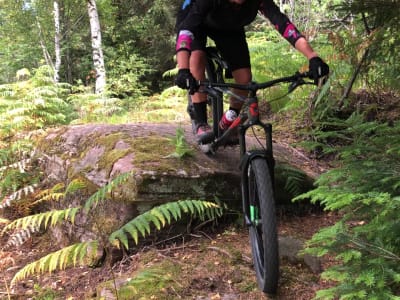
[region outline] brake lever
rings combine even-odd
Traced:
[[[299,79],[293,82],[289,85],[288,90],[289,93],[293,92],[296,88],[300,86],[301,85],[306,84],[308,83],[301,78],[299,78]]]

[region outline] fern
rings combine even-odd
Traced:
[[[60,201],[60,200],[65,198],[68,194],[72,194],[77,191],[86,188],[86,184],[80,179],[73,179],[68,185],[66,189],[64,185],[65,184],[60,183],[55,185],[50,189],[42,190],[36,197],[37,201],[36,199],[32,204],[33,206],[43,202]]]
[[[360,115],[354,114],[342,123],[348,126],[342,126],[337,135],[333,132],[330,133],[342,142],[338,150],[340,161],[339,167],[324,174],[317,180],[317,188],[297,198],[298,199],[310,198],[314,202],[321,202],[327,210],[339,210],[343,218],[333,226],[321,230],[309,241],[307,252],[322,255],[329,254],[336,257],[338,264],[327,269],[323,274],[325,278],[335,281],[335,287],[318,292],[316,299],[356,299],[364,296],[370,299],[396,299],[400,286],[400,240],[398,236],[400,229],[400,222],[398,215],[400,208],[400,139],[400,121],[393,124],[382,124],[375,122],[364,122]],[[338,129],[337,124],[334,128]]]
[[[35,228],[41,228],[46,229],[49,225],[54,226],[61,222],[66,220],[70,220],[73,225],[75,218],[81,207],[74,207],[76,208],[71,208],[60,210],[55,210],[47,212],[37,214],[17,219],[9,224],[3,229],[3,233],[8,230],[15,229],[27,229],[28,227]]]
[[[23,196],[26,196],[35,192],[35,188],[39,185],[36,184],[34,184],[25,187],[9,195],[4,198],[3,199],[0,204],[0,209],[7,207],[11,205],[11,202],[20,200]]]
[[[64,269],[68,266],[84,265],[88,263],[88,257],[95,257],[98,247],[98,241],[90,241],[88,242],[78,243],[64,248],[58,251],[51,253],[40,259],[27,265],[17,272],[11,281],[11,285],[13,285],[17,282],[31,275],[36,274],[41,274],[45,272],[49,272],[50,273],[58,269]]]
[[[65,100],[71,88],[65,84],[55,84],[48,72],[46,65],[37,69],[34,76],[31,79],[1,88],[0,90],[4,90],[3,94],[6,99],[0,100],[0,118],[2,125],[0,132],[0,136],[14,135],[18,132],[23,131],[28,131],[33,129],[42,128],[49,125],[55,125],[67,123],[75,117],[72,106]]]
[[[125,182],[130,178],[132,178],[134,173],[132,172],[128,172],[120,175],[115,178],[106,185],[102,187],[87,200],[84,206],[84,209],[86,212],[95,207],[98,203],[99,202],[106,199],[106,197],[111,191]]]
[[[289,165],[285,164],[278,164],[276,168],[276,173],[279,174],[279,173],[283,175],[278,176],[286,179],[284,189],[292,195],[295,196],[300,195],[304,190],[304,186],[307,179],[306,174],[302,171]]]
[[[151,233],[151,225],[154,225],[158,231],[159,230],[166,225],[171,223],[173,218],[176,222],[182,217],[182,213],[188,214],[199,217],[201,219],[212,216],[220,216],[222,212],[220,207],[214,203],[205,201],[193,200],[186,200],[182,201],[167,203],[154,208],[138,216],[110,235],[109,240],[110,243],[119,247],[123,246],[127,249],[129,248],[128,241],[128,235],[133,238],[134,241],[137,245],[139,241],[139,234],[143,237]],[[207,214],[208,211],[212,211],[214,213]]]
[[[194,155],[193,154],[193,150],[185,140],[184,131],[182,127],[178,127],[176,130],[176,135],[172,140],[171,138],[171,142],[175,147],[175,152],[167,156],[168,157],[172,157],[181,158]]]
[[[99,98],[99,95],[95,94],[84,94],[74,94],[69,96],[68,100],[75,108],[79,115],[79,119],[74,122],[83,122],[81,121],[92,122],[102,120],[107,116],[118,114],[125,112],[122,100],[118,98],[107,97],[103,95]]]
[[[12,247],[17,247],[23,244],[30,238],[31,238],[32,233],[38,232],[39,228],[30,225],[23,229],[20,229],[13,233],[13,234],[2,248],[3,250],[8,249]]]
[[[28,158],[17,162],[10,165],[4,166],[0,168],[0,172],[3,172],[8,169],[19,169],[20,173],[24,173],[28,166],[31,164],[32,160],[33,159]]]

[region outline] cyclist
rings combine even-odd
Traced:
[[[176,23],[177,35],[176,50],[177,62],[179,71],[175,81],[176,85],[185,89],[189,89],[193,101],[197,141],[200,143],[213,137],[213,133],[207,122],[207,114],[206,95],[198,92],[197,80],[204,80],[206,59],[205,52],[207,37],[211,38],[227,63],[236,83],[245,84],[250,83],[252,78],[249,52],[245,34],[244,27],[252,22],[259,12],[269,19],[282,36],[309,60],[309,68],[314,81],[329,74],[329,67],[312,48],[307,41],[285,14],[281,12],[273,0],[185,0],[178,13]],[[229,110],[223,116],[219,125],[223,129],[228,128],[240,111],[242,103],[231,98]],[[234,91],[246,97],[247,92],[243,91]]]

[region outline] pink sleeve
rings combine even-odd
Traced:
[[[177,52],[182,50],[191,51],[191,44],[193,40],[193,33],[187,30],[181,30],[178,35],[176,46],[176,50]]]

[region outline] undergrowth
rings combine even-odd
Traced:
[[[336,258],[336,264],[328,269],[322,274],[323,278],[334,282],[334,287],[317,292],[316,299],[399,299],[400,283],[400,241],[398,233],[400,229],[400,222],[398,215],[400,208],[400,122],[366,121],[366,114],[357,110],[348,117],[341,119],[331,114],[319,119],[319,125],[312,133],[314,142],[308,144],[320,149],[323,154],[335,155],[337,162],[335,168],[322,175],[316,182],[317,188],[296,198],[298,199],[311,199],[313,203],[320,202],[327,210],[340,211],[344,217],[334,225],[318,232],[308,243],[308,253],[320,256],[328,254]]]

